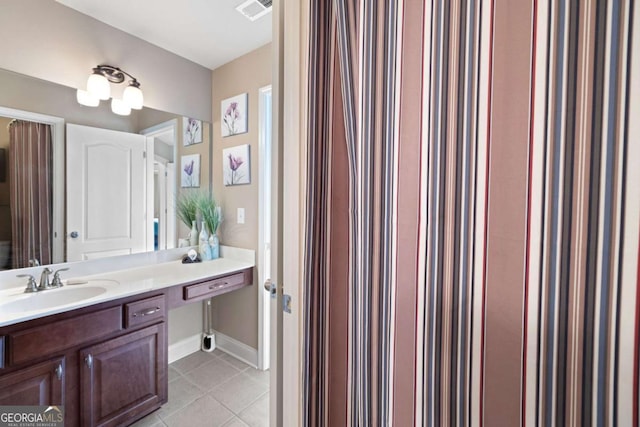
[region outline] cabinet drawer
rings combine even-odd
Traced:
[[[41,357],[45,353],[50,354],[106,336],[118,331],[122,330],[122,310],[120,306],[110,308],[64,320],[57,321],[46,325],[28,329],[10,334],[8,344],[11,364],[17,364]]]
[[[125,328],[130,328],[156,321],[164,318],[166,311],[166,303],[164,294],[154,297],[126,304],[125,305]]]
[[[245,284],[245,273],[242,272],[196,284],[184,286],[184,300],[194,300],[203,299],[223,293],[240,287]]]

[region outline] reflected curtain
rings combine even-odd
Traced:
[[[638,425],[640,400],[640,272],[638,268],[640,209],[640,124],[640,80],[630,78],[640,74],[640,8],[627,1],[560,2],[451,0],[425,1],[309,0],[307,200],[305,225],[303,414],[305,426],[606,425]]]
[[[12,268],[21,268],[29,266],[29,260],[37,260],[43,265],[52,263],[52,141],[51,126],[44,124],[18,120],[14,120],[9,127],[10,139],[9,158],[11,215],[12,227]]]

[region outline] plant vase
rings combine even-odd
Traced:
[[[211,249],[209,245],[209,237],[206,225],[203,220],[201,230],[199,237],[199,250],[202,260],[208,260],[212,259],[211,256]]]
[[[198,232],[196,222],[194,219],[192,222],[192,227],[189,236],[189,240],[190,246],[197,246],[198,244]]]
[[[213,232],[209,238],[209,245],[211,249],[211,259],[215,259],[219,258],[219,247],[220,247],[218,235],[214,233]]]

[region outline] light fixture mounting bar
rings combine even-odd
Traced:
[[[132,79],[131,82],[133,84],[137,87],[139,86],[137,79],[130,74],[123,70],[119,68],[108,65],[99,65],[92,70],[96,74],[100,74],[107,78],[110,82],[118,84],[124,82],[125,78],[125,75]]]

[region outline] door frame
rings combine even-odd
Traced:
[[[177,248],[177,220],[175,208],[175,196],[178,190],[177,183],[175,176],[175,165],[177,161],[178,151],[178,118],[172,119],[144,129],[138,133],[148,137],[154,137],[159,134],[169,131],[173,133],[173,167],[169,166],[170,162],[165,163],[167,178],[166,182],[171,184],[166,193],[167,210],[166,217],[166,244],[167,249],[173,248]],[[151,194],[153,195],[154,186],[153,181],[153,174],[151,177]],[[154,161],[156,161],[155,146],[154,147]],[[151,207],[155,201],[151,198]]]
[[[271,240],[272,236],[271,227],[271,203],[273,187],[272,182],[272,164],[271,151],[272,139],[270,135],[272,124],[268,118],[272,116],[272,85],[267,85],[259,89],[259,217],[259,236],[257,261],[259,290],[258,307],[258,369],[265,370],[270,368],[271,324],[271,307],[270,294],[262,286],[267,280],[271,280]],[[269,110],[269,117],[266,115]]]
[[[65,183],[64,179],[65,173],[65,122],[63,118],[36,113],[0,106],[0,116],[46,124],[52,126],[52,237],[52,264],[64,262],[65,257],[64,248],[65,235],[64,231],[65,209]]]
[[[304,323],[305,316],[303,276],[304,270],[304,221],[306,216],[307,136],[308,75],[309,9],[308,2],[296,0],[275,0],[273,8],[273,107],[273,145],[272,156],[274,192],[272,200],[272,231],[274,238],[272,242],[272,275],[277,284],[277,297],[272,304],[272,322],[277,323],[271,333],[277,335],[277,345],[272,346],[271,364],[272,368],[271,379],[270,426],[294,427],[303,425],[303,385]],[[288,294],[291,298],[291,313],[282,313],[282,294]]]
[[[167,212],[168,214],[167,205],[167,170],[166,163],[156,155],[154,162],[154,198],[153,205],[155,209],[156,202],[155,198],[156,192],[156,186],[160,187],[158,192],[159,196],[159,223],[163,226],[159,226],[158,231],[158,245],[157,250],[163,250],[167,248]]]

